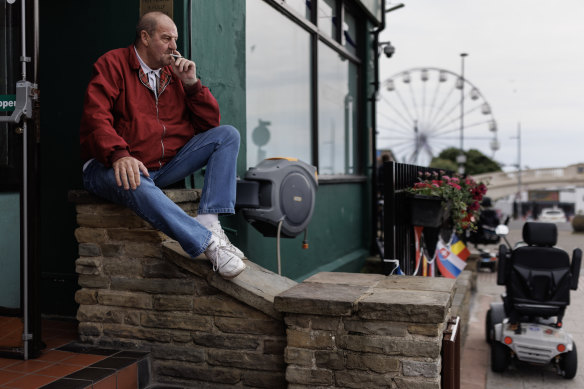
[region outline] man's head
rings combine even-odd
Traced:
[[[176,41],[178,38],[177,28],[172,19],[165,14],[160,12],[150,12],[143,15],[140,19],[136,27],[135,45],[138,52],[143,61],[152,69],[157,69],[170,64],[172,59],[169,54],[175,53],[177,48]]]

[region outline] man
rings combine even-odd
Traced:
[[[167,15],[159,12],[149,12],[138,21],[134,45],[110,51],[96,61],[85,97],[80,133],[82,156],[87,161],[83,168],[83,178],[86,189],[113,202],[127,206],[153,226],[179,242],[185,251],[194,258],[204,252],[213,264],[213,269],[225,278],[232,278],[240,274],[245,268],[243,253],[230,243],[219,223],[218,214],[234,213],[236,178],[236,163],[240,140],[238,131],[231,126],[219,125],[220,115],[217,101],[197,77],[195,63],[179,55],[176,43],[178,37],[176,25]],[[160,189],[183,179],[206,164],[206,172],[197,218],[192,218],[166,196]]]

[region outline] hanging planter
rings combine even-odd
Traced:
[[[443,203],[443,199],[438,196],[417,195],[417,194],[408,193],[408,201],[410,224],[417,226],[436,228],[442,226],[449,216],[449,207]]]

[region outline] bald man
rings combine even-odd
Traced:
[[[204,253],[222,277],[230,279],[237,276],[245,269],[244,254],[230,242],[220,225],[217,215],[234,213],[236,182],[236,164],[240,141],[239,133],[234,127],[220,124],[219,105],[209,90],[197,77],[195,62],[181,56],[177,49],[178,30],[171,18],[160,12],[150,12],[141,17],[137,25],[134,43],[127,47],[109,51],[97,60],[86,92],[80,129],[81,157],[86,161],[83,167],[83,179],[85,188],[92,193],[129,208],[153,226],[179,242],[184,250],[193,258]],[[183,179],[206,165],[205,177],[197,218],[191,217],[166,196],[161,189]]]

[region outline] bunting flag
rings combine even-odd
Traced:
[[[436,261],[439,270],[442,275],[447,278],[456,278],[462,271],[466,267],[466,262],[447,248],[445,244],[440,239],[436,247],[437,255]]]
[[[470,252],[462,240],[460,240],[456,234],[453,234],[452,240],[451,242],[450,251],[456,255],[461,259],[464,261],[470,256]]]

